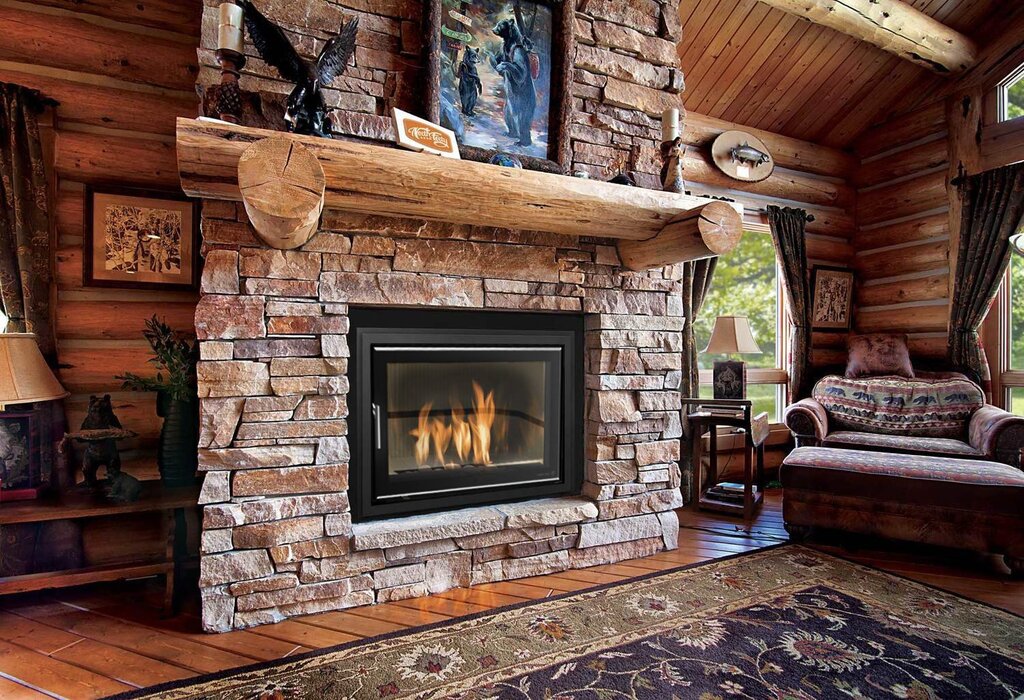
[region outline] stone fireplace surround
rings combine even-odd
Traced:
[[[681,309],[677,266],[643,272],[623,271],[614,247],[593,239],[326,212],[320,233],[299,251],[275,251],[257,242],[240,204],[206,201],[202,212],[206,264],[195,322],[200,341],[199,386],[202,410],[200,465],[205,474],[202,492],[201,581],[204,630],[223,631],[278,621],[291,616],[416,597],[452,588],[620,561],[676,547],[679,525],[673,509],[681,506],[680,466]],[[572,312],[585,316],[585,475],[581,494],[352,524],[347,493],[350,462],[347,419],[349,305]]]

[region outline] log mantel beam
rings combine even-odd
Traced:
[[[956,74],[965,71],[977,62],[978,48],[971,39],[956,31],[900,0],[760,0],[765,4],[862,40],[940,74]]]
[[[248,211],[252,193],[262,198],[254,226],[265,226],[271,220],[274,230],[262,231],[265,240],[280,239],[283,225],[290,241],[294,230],[315,229],[315,219],[305,220],[305,212],[319,213],[319,207],[356,213],[620,240],[645,241],[655,239],[661,250],[654,256],[662,266],[722,253],[720,229],[740,228],[743,204],[559,175],[442,158],[421,153],[352,141],[321,139],[214,122],[179,118],[177,124],[177,156],[182,187],[186,194],[200,198],[242,201],[245,196]],[[266,176],[248,170],[254,161],[243,158],[243,153],[289,152],[289,144],[299,144],[301,153],[308,153],[322,175],[297,181],[273,159]],[[707,211],[718,215],[719,226],[698,222],[688,228],[677,220],[677,216],[713,204]],[[311,198],[313,206],[295,207],[292,185],[309,190],[307,180],[315,181],[317,197]],[[268,192],[243,193],[239,181],[241,160],[244,181],[256,183]],[[274,187],[266,188],[268,178]]]

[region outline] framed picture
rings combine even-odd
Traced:
[[[486,161],[496,153],[514,153],[527,169],[562,172],[569,164],[568,114],[574,40],[574,14],[570,0],[430,0],[428,68],[425,113],[426,118],[455,132],[463,158]]]
[[[851,328],[852,304],[854,289],[854,272],[846,268],[823,266],[814,266],[812,274],[812,331],[847,331]]]
[[[39,459],[39,437],[37,429],[37,417],[34,412],[18,411],[0,411],[0,501],[20,500],[35,498],[42,484]]]
[[[199,203],[174,192],[114,188],[88,187],[86,191],[83,266],[84,281],[87,286],[184,290],[196,289],[198,282],[198,253]]]

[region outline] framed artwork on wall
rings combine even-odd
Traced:
[[[91,186],[86,188],[84,232],[83,277],[86,286],[178,290],[193,290],[198,286],[198,255],[199,203],[175,192]]]
[[[568,115],[574,41],[574,14],[567,0],[430,0],[425,117],[455,132],[463,158],[485,162],[497,153],[514,154],[527,169],[561,172],[569,167]]]
[[[847,268],[824,266],[814,266],[812,273],[812,331],[835,331],[844,332],[850,330],[852,318],[852,305],[854,290],[854,272]]]

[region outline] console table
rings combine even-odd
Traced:
[[[741,516],[750,521],[762,503],[765,485],[764,470],[764,443],[768,436],[770,426],[767,412],[752,415],[752,400],[683,399],[684,409],[691,428],[692,486],[693,502],[697,508]],[[742,436],[744,460],[743,497],[741,502],[735,502],[715,497],[709,490],[719,485],[718,472],[718,430],[720,426],[733,428],[733,435]],[[702,438],[705,432],[710,432],[709,466],[706,484],[703,478],[702,455]]]
[[[115,503],[89,492],[69,492],[33,500],[0,504],[0,526],[62,520],[78,520],[152,512],[163,513],[163,532],[166,543],[165,552],[150,559],[111,564],[0,577],[0,595],[141,577],[159,574],[165,575],[165,608],[169,613],[174,606],[174,588],[180,566],[184,559],[185,545],[184,509],[197,507],[199,486],[169,488],[155,480],[142,483],[142,492],[137,500],[129,503]]]

